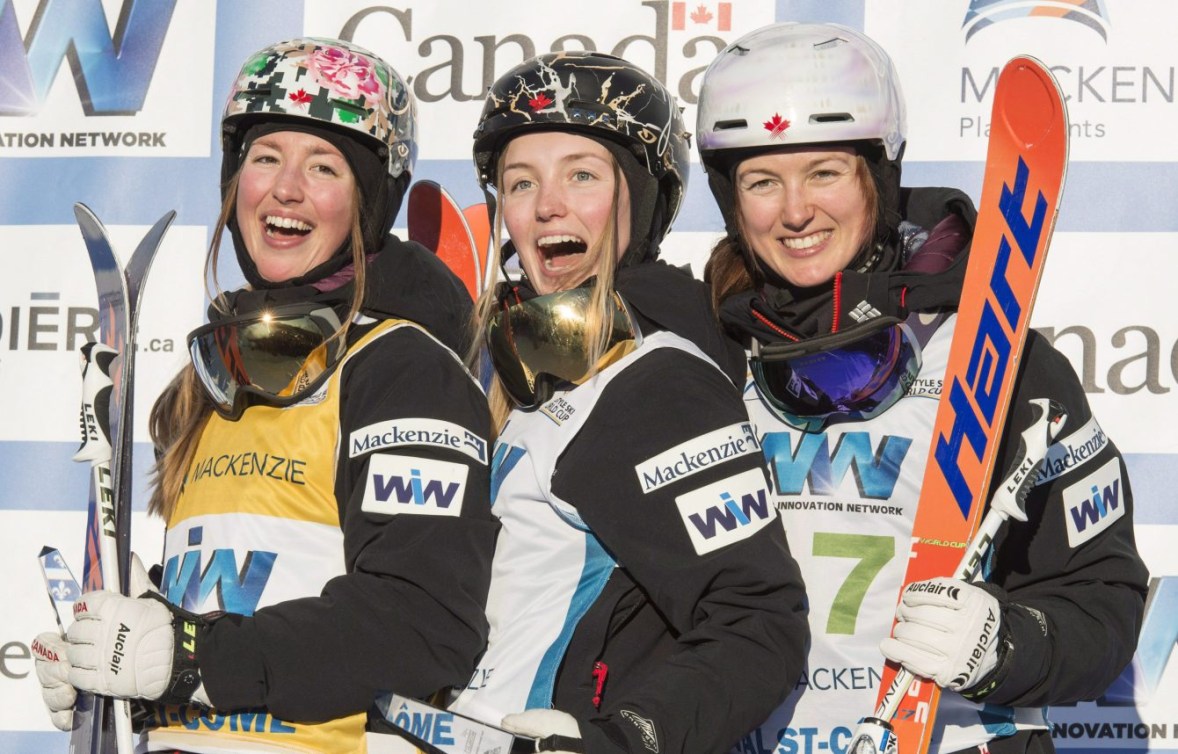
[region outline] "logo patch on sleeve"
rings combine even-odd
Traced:
[[[1125,512],[1122,486],[1118,459],[1114,458],[1093,473],[1069,486],[1062,492],[1069,545],[1074,548],[1094,538],[1123,516]]]
[[[776,511],[770,504],[764,473],[759,469],[752,469],[677,497],[676,501],[683,522],[697,554],[703,555],[753,535],[776,517]]]
[[[728,426],[697,437],[663,452],[637,465],[634,470],[645,495],[666,485],[704,470],[715,464],[752,453],[761,453],[761,446],[752,423],[746,422]]]
[[[458,451],[483,464],[488,462],[486,442],[482,438],[458,424],[441,420],[418,417],[409,417],[372,424],[352,432],[349,439],[349,457],[355,457],[369,452],[408,446],[436,447]]]
[[[367,512],[390,515],[403,514],[449,516],[460,516],[469,467],[462,464],[404,456],[375,453],[370,457],[362,509]]]
[[[1036,485],[1041,485],[1084,464],[1099,453],[1108,443],[1108,439],[1094,416],[1082,427],[1062,440],[1051,445],[1048,450],[1043,467],[1036,481]]]

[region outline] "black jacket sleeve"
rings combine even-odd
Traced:
[[[753,535],[701,554],[688,533],[689,513],[678,504],[692,493],[744,473],[754,475],[756,484],[769,488],[760,449],[714,463],[653,490],[641,483],[637,467],[673,448],[700,446],[699,436],[749,422],[738,392],[720,371],[694,357],[670,348],[650,354],[607,386],[591,417],[558,464],[552,490],[575,506],[586,523],[657,612],[673,643],[669,651],[636,658],[625,667],[611,666],[598,713],[584,704],[569,712],[579,719],[587,753],[652,750],[710,754],[726,750],[781,702],[802,669],[809,638],[803,583],[771,506],[767,523]],[[643,641],[633,636],[640,622],[621,612],[613,617],[607,642]],[[632,611],[636,597],[632,592],[618,602],[619,610]],[[582,662],[586,677],[594,657],[569,657],[564,663]]]
[[[212,624],[198,657],[209,696],[220,709],[264,707],[285,720],[317,722],[367,710],[377,693],[390,690],[417,697],[467,681],[486,639],[485,603],[497,525],[489,510],[488,446],[489,418],[485,397],[454,356],[417,329],[403,328],[376,340],[346,363],[342,377],[340,445],[337,450],[336,493],[343,537],[346,574],[328,582],[319,597],[291,600],[260,609],[252,617],[230,616]],[[362,509],[371,459],[378,453],[466,466],[466,479],[457,516],[370,513]],[[473,446],[482,441],[482,461],[467,452],[429,442],[353,454],[347,444],[352,431],[403,417],[441,420],[470,432]]]
[[[990,589],[1003,601],[1003,620],[1008,650],[986,701],[1015,706],[1062,704],[1098,698],[1131,660],[1142,621],[1148,573],[1136,550],[1133,528],[1133,500],[1125,465],[1114,443],[1095,424],[1080,383],[1066,358],[1033,331],[1028,341],[997,471],[1008,469],[1017,446],[1016,437],[1030,422],[1029,399],[1052,398],[1068,410],[1067,422],[1057,441],[1073,450],[1058,458],[1027,499],[1028,523],[1012,521],[997,542]],[[1093,496],[1102,496],[1104,514]]]

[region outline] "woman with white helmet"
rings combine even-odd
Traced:
[[[455,353],[466,350],[470,300],[459,282],[429,250],[388,235],[412,173],[416,147],[413,101],[403,80],[387,63],[366,50],[337,40],[302,38],[266,47],[247,60],[233,85],[222,122],[222,209],[206,265],[216,273],[219,241],[228,226],[247,287],[215,294],[207,324],[188,335],[191,360],[157,402],[150,421],[159,458],[150,508],[167,526],[158,593],[135,563],[128,597],[106,592],[83,595],[67,639],[48,632],[37,638],[37,670],[56,726],[69,730],[76,689],[147,702],[141,751],[282,751],[357,752],[365,749],[366,712],[380,691],[423,696],[467,682],[486,637],[485,603],[496,525],[487,505],[489,415],[484,394]]]
[[[658,80],[624,60],[598,52],[564,52],[536,56],[504,74],[491,87],[475,136],[475,161],[481,183],[496,194],[501,222],[511,236],[501,255],[518,254],[524,277],[503,282],[483,299],[477,326],[494,369],[491,406],[499,434],[493,455],[492,510],[501,522],[488,601],[489,645],[472,680],[451,708],[532,737],[560,736],[556,750],[593,752],[723,752],[784,698],[786,683],[799,674],[807,640],[803,589],[767,496],[763,462],[739,394],[745,371],[743,353],[723,337],[710,310],[706,288],[686,272],[657,261],[659,246],[683,199],[688,170],[688,134],[675,99]]]
[[[839,25],[781,23],[758,29],[725,48],[704,74],[699,102],[697,144],[728,233],[712,252],[706,275],[724,326],[751,354],[746,404],[761,436],[780,515],[809,591],[812,643],[806,672],[785,704],[747,738],[741,751],[844,752],[858,719],[874,710],[885,657],[944,687],[931,751],[1052,752],[1044,706],[1099,697],[1131,659],[1142,615],[1147,574],[1134,548],[1131,495],[1121,455],[1093,418],[1080,384],[1065,358],[1033,331],[1028,338],[998,469],[1007,469],[1018,448],[1017,432],[1029,424],[1032,398],[1050,398],[1065,407],[1069,420],[1050,458],[1075,460],[1050,464],[1028,499],[1029,522],[1013,522],[986,558],[984,584],[928,582],[906,589],[897,610],[912,528],[976,213],[966,195],[953,189],[901,189],[900,166],[906,135],[903,97],[888,54],[865,35]],[[1090,501],[1096,485],[1114,513],[1085,528],[1069,510]]]

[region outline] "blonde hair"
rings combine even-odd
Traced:
[[[193,366],[189,361],[164,389],[154,404],[149,417],[149,430],[157,458],[151,470],[152,492],[147,511],[168,520],[182,491],[201,435],[214,410],[214,405],[201,385]],[[229,305],[217,277],[221,241],[229,219],[235,210],[241,168],[229,181],[204,265],[206,293],[215,308],[222,313],[229,313]],[[351,263],[354,268],[354,288],[348,314],[330,340],[345,339],[350,325],[362,308],[366,277],[366,259],[360,215],[361,197],[358,184],[353,189],[352,213],[350,233]]]
[[[733,213],[738,232],[736,236],[727,235],[715,244],[705,265],[704,280],[710,289],[714,313],[718,313],[723,301],[736,294],[752,289],[756,286],[757,262],[754,252],[748,248],[743,236],[743,226],[740,209],[740,194],[733,184]],[[879,194],[866,159],[861,155],[855,154],[855,172],[866,202],[874,211],[865,221],[869,227],[864,249],[874,241],[871,231],[881,210]]]
[[[598,363],[605,352],[613,325],[612,300],[618,253],[618,237],[617,216],[623,176],[619,164],[610,154],[614,178],[612,208],[601,237],[587,253],[592,261],[588,269],[577,266],[560,279],[561,290],[572,288],[578,279],[593,278],[593,295],[586,319],[584,346],[591,366],[589,375],[596,373]],[[471,323],[472,339],[466,362],[472,373],[478,375],[486,354],[483,345],[487,326],[498,312],[500,304],[496,285],[489,285],[474,307]],[[497,436],[515,405],[492,368],[488,398],[492,419],[492,434]],[[493,238],[494,253],[491,263],[497,271],[502,266],[504,188],[501,180],[506,148],[499,153],[496,192],[501,199],[496,204]]]

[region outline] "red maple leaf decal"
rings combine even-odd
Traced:
[[[311,102],[313,98],[303,89],[297,90],[297,92],[290,94],[290,98],[296,105],[305,106]]]
[[[712,20],[713,16],[703,4],[700,4],[691,14],[690,16],[693,22],[697,24],[707,24]]]
[[[774,116],[763,124],[764,128],[770,132],[770,138],[777,138],[782,137],[791,124],[789,120],[784,119],[776,112]]]
[[[545,93],[542,92],[528,101],[529,106],[536,112],[545,108],[553,102]]]

